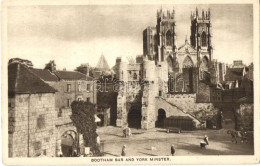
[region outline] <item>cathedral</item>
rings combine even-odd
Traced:
[[[195,128],[201,127],[202,121],[194,116],[194,112],[203,110],[209,112],[214,109],[210,99],[210,89],[216,85],[216,71],[212,62],[213,51],[212,42],[212,29],[210,9],[199,12],[197,8],[195,12],[192,12],[190,17],[191,25],[190,29],[191,31],[189,42],[187,36],[184,44],[178,47],[176,41],[176,30],[175,11],[168,11],[165,13],[161,10],[157,12],[157,23],[155,27],[147,27],[143,32],[143,55],[136,57],[135,61],[133,60],[126,62],[119,58],[117,59],[116,64],[117,69],[116,74],[121,82],[117,99],[117,116],[116,125],[122,127],[126,126],[147,129],[162,125],[165,118],[171,116],[189,116],[192,120]]]

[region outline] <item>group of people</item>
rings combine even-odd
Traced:
[[[245,130],[244,132],[242,128],[241,131],[236,131],[230,130],[229,129],[227,133],[231,135],[231,141],[237,144],[238,142],[239,139],[241,143],[246,142],[246,143],[248,142],[248,138],[247,133]]]

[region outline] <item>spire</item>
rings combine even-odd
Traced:
[[[202,19],[205,19],[204,10],[202,10]]]
[[[208,18],[210,21],[210,7],[208,10]]]
[[[196,17],[198,17],[198,8],[196,6]]]
[[[101,56],[97,64],[96,68],[107,70],[111,69],[110,68],[103,54],[103,51],[101,55]]]
[[[175,14],[175,10],[173,6],[172,16],[174,20]]]

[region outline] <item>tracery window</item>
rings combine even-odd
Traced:
[[[205,30],[202,34],[201,39],[202,37],[202,45],[203,47],[207,46],[206,35]]]
[[[166,34],[166,45],[168,46],[172,46],[172,36],[170,30],[168,30]]]

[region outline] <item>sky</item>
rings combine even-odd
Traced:
[[[228,5],[230,4],[220,5],[165,5],[108,5],[60,6],[14,6],[8,7],[7,16],[7,45],[8,59],[17,57],[19,58],[31,60],[35,68],[42,68],[51,60],[55,60],[56,65],[59,70],[65,68],[68,70],[73,70],[81,64],[88,63],[92,66],[96,66],[100,56],[103,53],[110,67],[114,66],[117,57],[134,57],[143,53],[143,38],[142,33],[145,28],[149,26],[156,26],[156,12],[162,7],[163,11],[170,10],[175,10],[177,40],[177,46],[184,44],[186,36],[190,37],[190,13],[198,7],[199,11],[210,9],[213,35],[212,42],[214,47],[213,58],[226,63],[231,63],[235,60],[242,60],[247,64],[253,62],[253,6],[244,4]]]

